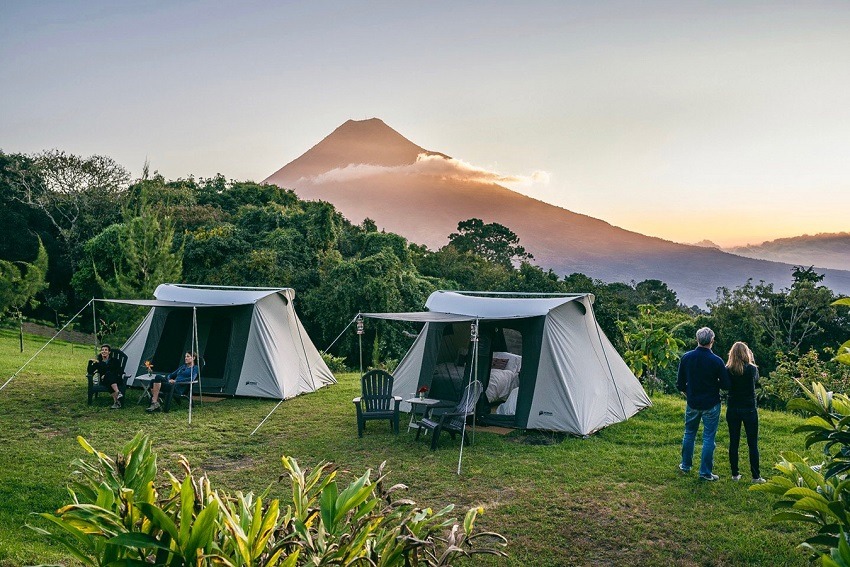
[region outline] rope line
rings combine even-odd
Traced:
[[[93,304],[93,300],[91,300],[76,314],[52,337],[21,367],[0,387],[0,392],[33,360],[72,322],[87,308],[89,304]]]

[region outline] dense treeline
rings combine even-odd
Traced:
[[[39,274],[40,287],[17,285],[17,301],[0,303],[0,312],[19,312],[42,319],[66,320],[92,297],[150,297],[158,283],[177,282],[239,286],[282,286],[296,288],[296,308],[318,348],[327,347],[358,311],[420,311],[429,293],[437,289],[492,290],[526,292],[590,292],[596,296],[595,311],[602,328],[644,380],[656,381],[659,387],[670,389],[677,351],[691,343],[695,328],[708,324],[718,333],[716,352],[724,354],[736,339],[750,343],[764,374],[794,363],[811,350],[818,364],[826,364],[832,349],[850,336],[847,313],[829,304],[836,298],[812,268],[795,268],[793,286],[777,291],[769,284],[750,282],[736,289],[720,288],[706,311],[680,305],[675,293],[659,280],[625,283],[599,281],[578,273],[562,278],[535,265],[510,228],[473,219],[459,219],[458,232],[448,235],[449,244],[435,252],[378,229],[370,219],[354,226],[328,203],[302,201],[291,191],[273,186],[215,178],[167,180],[154,172],[132,182],[123,168],[105,156],[82,158],[51,150],[37,155],[0,154],[0,221],[6,236],[0,242],[0,260],[21,269],[20,282]],[[365,338],[368,359],[374,364],[396,360],[410,346],[413,327],[370,321]],[[130,308],[106,308],[102,313],[102,331],[124,337],[141,315]],[[357,358],[355,335],[347,332],[332,351],[353,363]],[[79,325],[91,330],[91,314],[85,313]],[[38,265],[47,266],[46,280]]]

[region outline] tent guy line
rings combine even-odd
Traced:
[[[0,392],[32,361],[63,331],[90,305],[94,305],[94,298],[93,298],[87,303],[60,329],[26,362],[0,387]]]

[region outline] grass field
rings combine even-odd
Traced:
[[[72,563],[62,551],[23,525],[39,521],[32,512],[53,511],[68,500],[65,486],[72,458],[84,456],[75,439],[79,434],[110,455],[140,430],[154,436],[161,470],[177,471],[177,455],[186,455],[196,470],[207,472],[214,486],[259,491],[278,482],[283,454],[295,456],[304,467],[322,460],[334,461],[353,476],[387,461],[391,483],[407,483],[410,498],[436,508],[452,502],[464,509],[477,504],[486,507],[478,527],[499,531],[509,539],[508,560],[479,559],[474,564],[523,566],[598,565],[809,565],[795,545],[807,534],[797,526],[770,524],[772,497],[748,491],[749,483],[731,482],[726,454],[727,434],[721,422],[714,469],[722,481],[710,484],[678,475],[684,401],[673,396],[655,396],[654,406],[626,422],[608,428],[587,439],[571,438],[545,446],[528,441],[555,440],[547,435],[476,433],[474,445],[465,449],[463,475],[455,475],[459,442],[443,439],[439,451],[431,452],[426,441],[415,442],[413,434],[392,435],[386,423],[370,422],[364,438],[358,439],[351,398],[360,392],[356,374],[338,376],[339,384],[283,403],[255,436],[249,434],[277,402],[266,400],[232,399],[196,407],[190,427],[185,406],[167,414],[145,414],[136,390],[129,391],[125,410],[108,410],[110,398],[103,395],[91,406],[86,405],[85,360],[93,354],[93,346],[53,343],[0,393],[0,565]],[[802,420],[789,414],[761,411],[762,474],[767,477],[781,450],[803,451],[803,436],[790,433]],[[45,341],[30,336],[21,355],[15,334],[0,330],[0,383],[5,382]],[[742,474],[749,475],[742,446]]]

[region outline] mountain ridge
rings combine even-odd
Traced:
[[[444,244],[459,222],[473,217],[507,226],[518,235],[523,246],[534,255],[536,263],[561,275],[579,272],[607,282],[658,279],[668,284],[686,304],[705,305],[705,301],[714,297],[717,287],[738,287],[751,278],[790,286],[792,265],[734,255],[716,249],[687,245],[623,229],[605,221],[511,191],[496,182],[498,177],[453,159],[445,154],[421,148],[376,118],[365,121],[349,120],[303,154],[274,173],[264,181],[292,189],[303,199],[322,199],[335,205],[350,221],[358,223],[368,216],[380,227],[436,250]],[[850,293],[850,272],[827,270],[825,283],[836,291]]]

